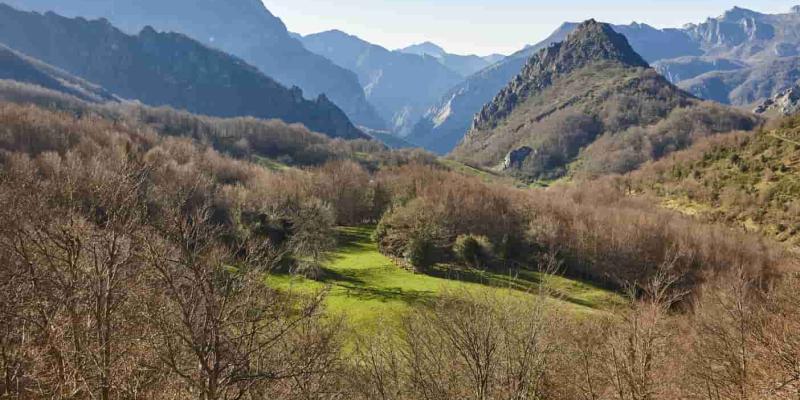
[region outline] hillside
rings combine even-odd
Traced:
[[[301,89],[288,89],[239,59],[209,48],[183,35],[172,33],[160,33],[149,27],[134,36],[127,35],[104,20],[88,21],[82,18],[70,19],[52,13],[42,14],[18,11],[8,6],[0,5],[0,41],[30,56],[63,69],[77,76],[102,86],[123,98],[134,99],[153,106],[167,105],[197,113],[223,117],[250,116],[262,118],[276,118],[292,123],[303,123],[311,129],[334,137],[361,138],[365,135],[351,123],[343,112],[323,95],[312,101],[304,99]]]
[[[761,232],[766,235],[796,246],[800,244],[800,202],[797,197],[800,192],[800,116],[783,118],[772,127],[753,133],[714,138],[703,142],[664,160],[647,166],[629,177],[631,186],[639,191],[655,195],[662,199],[667,206],[707,221],[734,224],[746,229]]]
[[[31,84],[73,96],[85,101],[100,103],[118,101],[116,97],[105,89],[76,77],[56,68],[17,52],[0,44],[0,79],[26,83]]]
[[[469,133],[452,154],[458,160],[476,165],[495,168],[523,177],[551,179],[563,176],[570,172],[596,174],[628,171],[648,158],[658,158],[701,132],[752,128],[754,121],[742,113],[708,105],[699,108],[701,102],[671,84],[653,70],[631,47],[624,36],[615,32],[611,26],[588,20],[577,28],[564,42],[552,45],[533,56],[523,70],[489,103],[476,115]],[[658,127],[659,121],[686,121],[695,126],[683,127]],[[698,114],[689,118],[684,114],[687,110],[695,110]],[[615,151],[629,152],[612,156]]]
[[[698,221],[593,181],[543,191],[515,187],[448,170],[403,152],[379,154],[385,162],[358,164],[372,142],[333,140],[281,122],[242,118],[223,120],[137,105],[88,105],[78,112],[53,110],[49,100],[44,107],[0,103],[0,250],[8,262],[0,263],[3,364],[6,379],[0,389],[15,398],[93,397],[166,399],[243,398],[374,400],[382,393],[402,393],[395,400],[425,399],[426,389],[447,382],[437,393],[448,399],[470,398],[474,365],[492,365],[483,398],[528,398],[548,387],[545,398],[575,400],[613,392],[623,373],[618,354],[626,354],[655,375],[673,380],[658,400],[681,398],[675,393],[694,392],[699,361],[673,349],[681,347],[705,361],[720,351],[705,347],[718,331],[742,333],[742,308],[767,331],[795,336],[797,283],[785,272],[795,262],[783,247],[761,237]],[[775,377],[790,373],[771,353],[785,344],[753,340],[752,361],[769,373],[757,383],[771,389]],[[351,152],[293,167],[257,156],[273,150],[281,161],[298,153],[280,145],[293,144],[309,152],[351,147]],[[486,355],[476,361],[463,351],[464,343]],[[587,391],[583,379],[601,382]],[[620,292],[626,288],[638,292],[625,299]],[[423,370],[424,387],[414,377]],[[741,356],[738,348],[725,356]]]
[[[340,31],[328,31],[302,37],[302,42],[305,47],[315,53],[326,57],[342,67],[356,72],[368,99],[375,107],[383,119],[389,122],[391,131],[400,136],[406,136],[423,113],[447,90],[461,81],[461,76],[440,63],[437,58],[391,51]]]
[[[51,11],[70,17],[105,18],[129,34],[138,34],[146,25],[162,31],[182,33],[204,44],[237,56],[287,87],[299,86],[310,99],[323,94],[344,111],[354,123],[376,129],[385,129],[385,124],[367,100],[355,74],[318,55],[306,50],[299,41],[291,37],[282,21],[268,11],[260,0],[172,0],[168,1],[150,0],[8,0],[4,2],[23,10]]]

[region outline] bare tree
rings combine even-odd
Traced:
[[[633,301],[631,310],[623,315],[623,319],[612,333],[607,346],[608,356],[608,374],[617,399],[622,400],[651,400],[659,398],[668,389],[669,377],[665,376],[666,370],[665,366],[669,357],[669,346],[674,335],[668,324],[670,308],[687,294],[676,290],[677,283],[681,280],[682,276],[674,271],[674,258],[670,257],[644,285],[631,286],[630,295]],[[637,296],[637,290],[642,293]]]
[[[237,244],[233,249],[217,240],[221,228],[211,222],[211,210],[207,201],[192,202],[198,197],[190,191],[176,195],[165,215],[165,223],[160,229],[164,240],[148,242],[147,261],[154,271],[149,317],[156,333],[152,344],[160,356],[160,367],[184,383],[178,390],[201,400],[240,399],[256,393],[266,393],[292,380],[296,382],[327,373],[335,360],[336,340],[330,331],[310,333],[318,322],[324,295],[320,294],[307,301],[296,301],[265,286],[264,278],[271,268],[268,243],[250,241]],[[292,340],[297,337],[306,339],[299,343]]]

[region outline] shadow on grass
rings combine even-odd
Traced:
[[[425,272],[425,275],[446,280],[506,289],[533,294],[542,293],[549,297],[592,309],[601,309],[603,304],[575,296],[566,291],[548,287],[541,274],[528,270],[487,271],[441,264]],[[325,267],[322,271],[319,282],[336,287],[344,291],[348,297],[364,300],[401,301],[409,304],[416,303],[426,303],[436,298],[435,292],[422,290],[410,290],[399,287],[380,287],[370,286],[370,277],[362,274],[370,274],[370,270],[350,271],[346,269]],[[337,249],[326,256],[325,263],[331,265],[346,257],[373,256],[378,252],[377,246],[372,237],[375,226],[363,226],[341,228],[337,229]]]
[[[442,279],[465,282],[535,294],[541,292],[547,296],[581,306],[594,309],[601,309],[599,305],[591,301],[573,296],[563,291],[547,287],[545,282],[535,272],[526,270],[515,271],[510,269],[504,273],[483,271],[478,269],[449,266],[438,266],[426,272],[426,274]]]
[[[381,288],[357,286],[343,284],[338,286],[346,291],[347,296],[362,300],[377,300],[385,302],[392,301],[400,301],[409,304],[428,304],[434,300],[436,296],[433,292],[425,291],[410,290],[398,288]]]
[[[367,283],[365,281],[357,277],[350,275],[346,275],[334,270],[327,268],[322,268],[320,276],[318,280],[319,282],[324,283],[335,284],[333,285],[345,283],[352,285],[364,285]]]

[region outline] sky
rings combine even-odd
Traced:
[[[800,0],[389,0],[262,0],[268,9],[283,20],[290,30],[304,35],[332,29],[338,29],[392,50],[425,41],[437,43],[451,53],[487,55],[493,53],[510,54],[528,44],[539,42],[565,21],[579,22],[591,18],[617,24],[625,24],[635,21],[659,27],[680,27],[687,23],[704,21],[708,17],[714,17],[735,6],[767,13],[787,13],[793,5],[800,5]]]

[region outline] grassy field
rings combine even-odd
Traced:
[[[538,298],[542,282],[547,282],[548,300],[570,312],[587,313],[613,309],[625,303],[621,296],[584,283],[556,276],[546,276],[533,272],[524,272],[515,277],[478,271],[454,271],[449,268],[440,267],[429,275],[417,274],[399,267],[390,259],[381,254],[372,238],[374,227],[351,227],[338,229],[339,246],[336,251],[330,254],[325,266],[322,278],[318,281],[284,275],[274,275],[269,278],[270,285],[284,290],[306,292],[329,287],[330,291],[327,301],[329,311],[342,314],[355,326],[367,326],[386,321],[396,320],[398,316],[449,290],[487,290],[496,292],[500,296],[529,296],[532,300]]]

